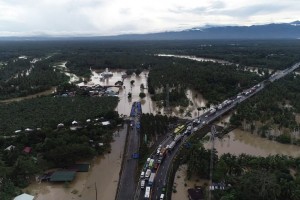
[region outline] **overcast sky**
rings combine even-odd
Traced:
[[[86,35],[112,35],[128,33],[144,33],[186,29],[194,27],[201,27],[207,25],[245,25],[286,22],[291,22],[300,19],[300,4],[299,0],[0,0],[0,36],[17,36],[40,35],[45,34],[59,36]]]

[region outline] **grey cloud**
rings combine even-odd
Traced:
[[[214,12],[214,14],[221,14],[236,17],[248,17],[259,14],[264,14],[275,13],[286,9],[287,7],[288,6],[278,5],[268,4],[265,4],[261,5],[256,5],[247,7],[243,7],[238,9],[232,9],[222,10]]]

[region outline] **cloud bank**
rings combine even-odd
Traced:
[[[132,33],[145,33],[186,29],[194,27],[199,27],[207,25],[246,25],[272,23],[287,22],[295,21],[300,19],[300,5],[298,0],[258,0],[185,0],[122,0],[61,0],[57,1],[49,0],[0,0],[0,36],[29,36],[40,35],[63,36],[93,36],[114,35]]]

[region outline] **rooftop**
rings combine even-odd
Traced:
[[[61,182],[72,181],[75,177],[76,172],[72,171],[56,171],[58,172],[54,172],[50,178],[50,181],[57,182]]]
[[[14,200],[33,200],[34,198],[34,196],[24,193],[20,195],[15,197]]]
[[[188,195],[190,200],[204,200],[204,196],[203,191],[201,187],[197,187],[189,189],[188,190]]]

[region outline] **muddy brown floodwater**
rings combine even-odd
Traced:
[[[223,137],[222,139],[216,138],[214,147],[218,152],[218,157],[225,153],[230,153],[235,155],[239,155],[243,153],[256,156],[261,156],[265,157],[269,155],[273,155],[277,154],[290,156],[295,157],[300,156],[300,147],[295,145],[283,144],[263,138],[255,134],[251,134],[250,132],[239,130],[241,129],[235,129]],[[181,165],[176,173],[174,181],[177,193],[172,193],[172,200],[188,200],[188,195],[187,190],[194,187],[195,185],[200,186],[206,183],[207,184],[209,180],[197,179],[192,176],[191,180],[187,180],[186,176],[187,170],[187,165]],[[220,119],[216,124],[222,126],[226,125],[229,121],[231,114],[231,112]],[[211,142],[205,142],[204,145],[205,148],[211,148]],[[296,120],[300,119],[299,115]]]
[[[79,85],[86,85],[90,86],[98,84],[104,86],[114,86],[117,81],[123,81],[123,85],[126,88],[120,88],[119,93],[119,100],[120,100],[116,109],[119,114],[128,115],[130,114],[130,110],[133,102],[136,101],[141,101],[142,109],[143,113],[148,113],[159,114],[157,113],[165,114],[164,108],[159,107],[156,102],[152,101],[149,93],[147,87],[147,80],[149,71],[145,70],[138,76],[134,74],[123,79],[122,80],[122,75],[125,74],[125,70],[112,70],[113,76],[102,80],[100,80],[100,71],[92,70],[92,76],[90,77],[90,81],[85,84],[80,82]],[[185,107],[183,113],[180,112],[180,107],[172,108],[172,112],[170,115],[182,117],[186,118],[195,117],[198,115],[197,107],[204,107],[207,101],[202,97],[202,95],[194,90],[190,89],[186,91],[187,98],[192,102],[186,109]],[[142,99],[138,96],[142,90],[146,95],[146,97]],[[132,93],[132,97],[130,100],[128,97],[128,93]],[[145,87],[144,91],[140,87],[142,83]],[[130,84],[131,80],[134,80],[134,84]],[[191,116],[187,116],[186,113],[191,113]],[[204,111],[200,111],[199,114],[200,114]]]
[[[21,101],[25,99],[30,99],[45,95],[45,96],[48,95],[52,94],[56,91],[56,87],[52,87],[51,89],[38,93],[31,95],[30,95],[23,97],[11,98],[13,99],[0,100],[0,103],[8,103],[12,102]]]
[[[194,177],[193,177],[189,180],[185,177],[187,177],[187,165],[185,164],[180,166],[175,175],[174,184],[175,187],[177,192],[176,193],[172,193],[172,200],[189,200],[187,191],[189,188],[193,188],[196,186],[202,186],[209,183],[209,180],[201,179],[197,179]]]
[[[215,140],[215,148],[218,152],[219,156],[225,153],[229,153],[239,155],[243,153],[256,156],[265,156],[279,154],[291,156],[296,157],[300,156],[300,147],[295,145],[283,144],[263,138],[255,134],[250,133],[239,129],[235,129],[226,135],[221,139],[217,138]],[[211,143],[207,142],[203,144],[207,148],[211,148]]]
[[[92,200],[96,199],[96,189],[97,191],[97,200],[105,200],[114,199],[116,194],[123,153],[125,143],[127,127],[119,131],[114,133],[114,140],[111,144],[111,153],[96,157],[96,158],[91,161],[91,167],[89,172],[82,172],[76,173],[76,177],[73,182],[69,184],[44,182],[40,183],[33,183],[28,187],[24,189],[24,191],[36,196],[36,200],[61,200],[59,199],[68,200]]]

